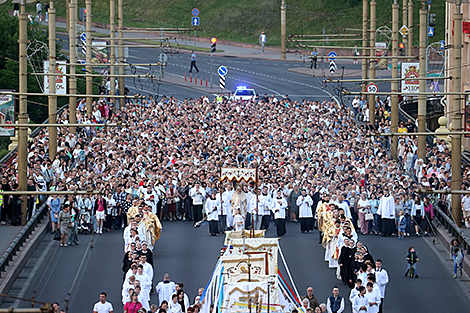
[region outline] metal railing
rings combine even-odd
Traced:
[[[46,208],[47,206],[45,201],[19,233],[8,247],[0,259],[0,277],[13,258],[23,245],[36,227],[41,219],[45,216],[48,210]]]
[[[460,229],[452,219],[436,205],[437,206],[433,206],[434,213],[435,215],[441,223],[453,237],[457,239],[460,243],[462,248],[467,251],[467,254],[470,254],[470,238],[466,235],[462,229]]]
[[[15,148],[8,153],[0,160],[0,164],[3,164],[8,163],[16,156],[18,149],[16,146]],[[41,130],[45,128],[49,122],[49,119],[47,119],[41,124],[45,124],[44,125],[43,127],[36,127],[31,133],[29,137],[33,138],[37,136]],[[67,107],[68,109],[68,104],[67,104],[63,106],[57,111],[57,116],[59,116]]]

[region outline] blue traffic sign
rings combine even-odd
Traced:
[[[228,72],[228,69],[224,66],[219,66],[218,70],[218,74],[221,76],[225,76]]]
[[[428,36],[430,37],[434,36],[434,27],[428,27]]]
[[[85,42],[86,40],[86,33],[81,33],[80,37],[81,41]]]
[[[197,17],[199,14],[200,13],[198,9],[196,8],[195,7],[192,11],[192,15],[195,17]]]
[[[200,20],[200,18],[198,17],[192,17],[192,26],[199,26]]]
[[[441,40],[440,43],[440,49],[443,50],[445,49],[445,40]]]
[[[332,60],[333,60],[337,57],[337,53],[335,51],[331,51],[330,53],[329,51],[328,57]]]

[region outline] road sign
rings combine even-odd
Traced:
[[[445,40],[441,40],[440,43],[440,49],[443,50],[445,49]]]
[[[430,37],[434,36],[434,27],[428,27],[428,36]]]
[[[200,18],[198,17],[192,17],[192,26],[199,26],[200,20]]]
[[[406,37],[408,35],[409,31],[408,27],[405,25],[404,25],[400,28],[399,33],[404,37]]]
[[[192,15],[195,17],[197,17],[199,14],[200,13],[198,9],[196,8],[195,7],[192,11]]]
[[[219,75],[219,87],[222,89],[226,88],[225,87],[225,76]]]
[[[367,92],[370,93],[377,93],[378,91],[378,86],[374,83],[369,83],[367,86]]]
[[[80,40],[85,42],[86,40],[86,33],[81,33],[80,38]]]
[[[331,74],[335,73],[336,67],[335,61],[333,60],[331,60],[330,63],[330,72]]]
[[[228,70],[225,66],[219,66],[218,71],[219,76],[225,76],[227,74]]]
[[[334,51],[330,51],[332,52],[329,52],[328,56],[331,60],[335,60],[336,56],[337,58],[337,53]]]

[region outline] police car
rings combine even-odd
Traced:
[[[250,87],[242,86],[238,86],[233,96],[233,99],[236,100],[250,100],[255,98],[256,97],[256,93],[254,89]]]

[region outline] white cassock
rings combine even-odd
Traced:
[[[369,304],[366,297],[364,296],[357,295],[354,299],[352,304],[353,312],[354,313],[363,313],[368,312],[367,308],[369,307]],[[364,309],[361,310],[360,308],[362,307],[366,307],[365,311]]]
[[[274,214],[274,219],[285,219],[286,217],[286,209],[288,206],[286,199],[283,197],[280,199],[278,199],[277,197],[273,199],[272,206],[272,210]],[[281,201],[281,203],[278,202]]]
[[[258,196],[259,201],[258,206],[259,211],[259,215],[265,216],[266,215],[270,215],[271,211],[271,209],[270,211],[272,199],[268,192],[268,195],[263,195],[263,194]]]
[[[154,273],[152,265],[147,262],[146,263],[141,265],[143,265],[143,270],[144,274],[148,275],[150,278],[150,279],[151,285],[153,280],[154,274]]]
[[[345,213],[345,216],[350,219],[352,219],[351,213],[348,203],[346,201],[342,201],[344,202],[338,203],[338,207],[343,209]]]
[[[384,269],[382,268],[380,269],[376,269],[375,273],[376,277],[376,281],[378,286],[379,286],[381,298],[384,298],[385,294],[386,285],[388,284],[389,280],[388,272]]]
[[[234,230],[237,231],[242,231],[244,228],[244,219],[242,215],[241,214],[237,214],[232,218],[234,219],[233,224],[234,222]]]
[[[170,281],[164,282],[162,281],[157,284],[156,289],[159,299],[159,307],[164,299],[165,300],[169,303],[172,302],[171,299],[171,295],[176,291],[175,287],[175,283]]]
[[[219,218],[218,218],[220,210],[221,204],[220,205],[220,200],[216,198],[215,200],[208,198],[205,203],[205,210],[204,212],[207,216],[207,220],[210,221],[218,221]]]
[[[379,207],[377,213],[381,218],[390,219],[395,219],[395,213],[396,215],[395,208],[395,200],[393,196],[389,195],[390,196],[383,196],[380,198],[380,202]]]
[[[141,293],[138,296],[138,300],[147,311],[151,310],[150,309],[150,305],[149,303],[150,299],[148,294],[142,290],[141,289]]]
[[[146,240],[147,236],[147,230],[144,222],[142,220],[138,225],[137,227],[138,235],[140,239],[141,242],[148,241]]]
[[[311,207],[313,203],[313,201],[309,195],[304,196],[300,195],[297,199],[296,203],[299,207],[299,218],[313,218],[313,215]]]
[[[368,304],[371,303],[376,302],[378,303],[371,306],[369,304],[367,312],[370,313],[377,313],[379,312],[379,308],[381,301],[380,295],[375,291],[374,290],[370,293],[367,293],[365,296],[368,302]]]
[[[158,202],[154,200],[150,200],[150,199],[146,201],[145,201],[147,205],[149,205],[151,208],[152,213],[157,214],[157,204]]]
[[[128,279],[126,278],[125,282],[123,283],[122,290],[122,302],[124,306],[130,299],[129,289],[134,288],[134,285],[130,283]]]
[[[139,281],[141,286],[141,293],[149,294],[147,295],[150,296],[151,286],[151,279],[148,275],[144,274],[140,275],[141,274],[137,274],[135,275],[136,281]]]
[[[175,303],[174,304],[172,300],[169,304],[168,311],[168,313],[182,313],[182,309],[180,304],[178,303],[179,302]]]
[[[226,218],[226,225],[229,227],[231,227],[233,223],[233,217],[231,209],[231,202],[230,202],[234,191],[232,190],[228,191],[227,189],[222,195],[223,204],[222,205],[222,211],[224,216],[225,214]]]

